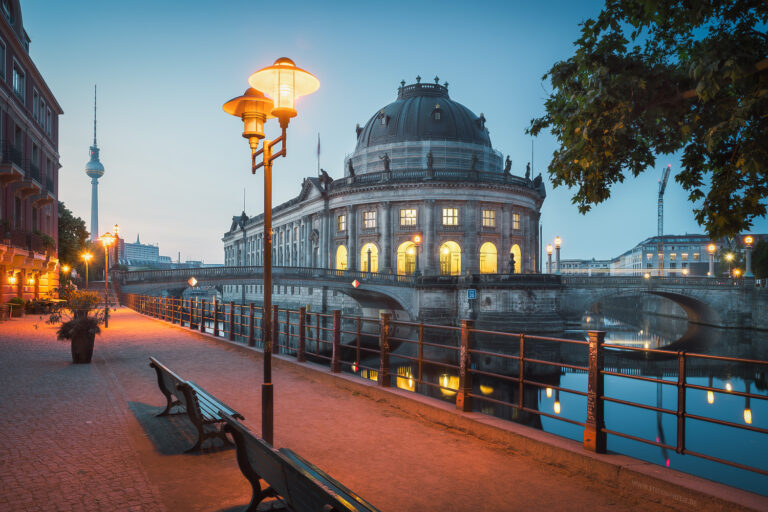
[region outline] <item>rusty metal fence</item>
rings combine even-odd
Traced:
[[[298,362],[311,361],[329,366],[331,373],[349,372],[384,386],[428,394],[431,389],[455,398],[456,409],[467,412],[480,409],[479,405],[485,403],[532,415],[554,419],[583,428],[584,449],[600,453],[606,453],[607,435],[612,435],[768,476],[768,469],[752,466],[686,448],[686,421],[699,421],[768,435],[768,429],[748,424],[743,424],[691,413],[686,406],[687,390],[743,397],[747,400],[768,400],[766,395],[687,382],[688,363],[695,359],[752,365],[768,370],[768,361],[756,360],[606,344],[604,331],[589,331],[587,341],[476,329],[473,320],[462,320],[459,326],[437,325],[393,319],[387,312],[378,319],[343,315],[338,311],[315,313],[303,307],[296,310],[281,309],[276,305],[271,309],[274,353],[295,356]],[[261,347],[263,309],[253,304],[244,305],[183,298],[122,294],[122,303],[139,313],[251,346]],[[674,445],[609,428],[605,422],[605,404],[617,404],[670,416],[676,419],[676,437]],[[675,409],[651,405],[610,396],[605,389],[605,376],[652,383],[677,389]],[[676,379],[640,375],[605,364],[605,358],[637,353],[676,360]],[[557,408],[551,413],[540,410],[526,394],[532,390],[568,394],[586,398],[586,421],[564,417]],[[587,391],[538,380],[542,367],[561,373],[586,373]],[[543,347],[571,347],[584,356],[582,365],[543,358]],[[485,377],[508,383],[511,391],[507,400],[481,393],[482,387],[473,385],[473,381]],[[476,339],[500,340],[513,350],[494,351],[477,347]],[[443,372],[438,378],[427,378],[424,371],[428,368]],[[508,371],[493,370],[501,365]]]

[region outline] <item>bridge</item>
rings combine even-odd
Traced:
[[[469,318],[487,322],[498,328],[502,323],[511,324],[539,322],[543,329],[557,329],[552,318],[577,319],[596,305],[617,297],[636,297],[648,295],[666,298],[681,306],[692,323],[728,328],[749,328],[768,329],[768,289],[755,287],[754,280],[695,277],[574,276],[547,274],[477,274],[458,276],[416,276],[304,267],[273,267],[274,284],[278,286],[314,287],[343,294],[356,302],[364,316],[377,317],[380,310],[390,310],[397,319],[427,320]],[[179,295],[189,287],[188,281],[193,278],[201,285],[216,286],[260,284],[263,278],[263,266],[232,266],[165,270],[121,271],[114,273],[115,279],[125,293]],[[300,300],[295,298],[285,297],[280,303]],[[475,299],[468,298],[470,288],[475,290]],[[255,302],[260,302],[260,295],[248,297]],[[320,307],[325,308],[326,302],[324,298]]]

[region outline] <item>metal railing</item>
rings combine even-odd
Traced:
[[[589,339],[585,341],[478,329],[472,320],[462,320],[459,327],[395,320],[386,312],[378,319],[343,315],[337,310],[330,313],[313,313],[302,307],[297,310],[282,309],[274,304],[272,313],[274,353],[295,356],[298,362],[311,361],[329,366],[332,373],[349,372],[387,387],[391,386],[428,395],[436,393],[455,398],[456,409],[467,411],[481,409],[481,404],[489,404],[520,413],[549,418],[584,428],[584,449],[605,454],[608,434],[768,476],[768,469],[751,466],[686,448],[686,424],[692,420],[768,435],[768,429],[692,413],[686,406],[686,392],[690,390],[743,397],[747,399],[768,400],[767,395],[688,383],[690,361],[756,365],[768,371],[768,361],[640,348],[605,343],[605,331],[588,331]],[[262,309],[252,303],[247,305],[168,297],[123,294],[120,302],[140,313],[252,346],[261,346],[261,327]],[[674,444],[642,437],[605,425],[605,404],[614,404],[676,417],[676,438]],[[677,390],[676,408],[672,409],[640,403],[611,395],[605,388],[605,376],[673,387]],[[537,409],[538,402],[526,394],[543,390],[586,398],[586,421],[564,417],[557,408],[554,414]],[[657,357],[675,360],[677,369],[672,380],[641,375],[636,369],[622,369],[616,360],[642,352],[644,358]],[[586,391],[546,381],[568,373],[585,373],[587,377]],[[492,378],[505,384],[510,392],[507,396],[490,396],[479,382],[483,378]],[[478,340],[503,340],[508,352],[479,348]],[[576,351],[575,361],[556,361],[547,356],[564,350]]]

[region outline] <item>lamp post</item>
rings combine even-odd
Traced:
[[[731,252],[727,253],[726,253],[724,257],[727,262],[728,262],[728,276],[731,277],[731,265],[734,259],[734,254]]]
[[[709,243],[707,247],[707,251],[709,255],[709,268],[708,277],[713,278],[715,277],[714,268],[714,255],[718,247],[713,243]]]
[[[546,250],[547,250],[548,259],[547,266],[547,273],[552,273],[552,256],[553,248],[552,244],[547,244]]]
[[[560,259],[560,250],[562,241],[560,237],[558,235],[554,240],[556,252],[556,274],[559,275],[561,274]]]
[[[89,253],[90,252],[86,252],[81,255],[81,259],[85,262],[86,270],[86,287],[85,285],[86,290],[88,289],[89,285],[89,261],[93,258],[93,254]]]
[[[263,276],[264,294],[262,323],[264,362],[262,393],[262,438],[269,443],[273,444],[273,389],[271,374],[272,330],[271,325],[272,291],[272,166],[275,159],[286,156],[287,136],[286,131],[291,118],[296,116],[295,103],[297,97],[313,93],[319,88],[319,82],[312,74],[295,66],[294,62],[287,58],[280,58],[272,65],[258,71],[249,77],[250,88],[241,96],[234,98],[223,105],[224,112],[241,118],[244,124],[243,137],[248,139],[252,155],[252,175],[260,168],[264,167],[264,247]],[[258,149],[260,140],[265,138],[264,123],[271,118],[278,118],[282,133],[277,139],[263,141],[262,149]],[[282,148],[274,153],[273,148],[280,143]],[[263,160],[257,163],[259,155]]]
[[[69,274],[71,269],[69,265],[65,264],[61,266],[61,272],[65,279],[64,278],[65,284],[68,280]]]
[[[421,276],[421,273],[419,265],[419,253],[420,247],[422,240],[421,234],[415,234],[412,239],[415,246],[415,263],[414,276],[416,277]]]
[[[754,237],[750,235],[744,236],[744,242],[746,250],[746,267],[744,277],[749,278],[755,277],[752,271],[751,258],[751,254],[754,241]]]
[[[115,240],[115,244],[113,253],[114,263],[118,263],[119,240],[119,228],[118,224],[114,224],[113,229]]]
[[[109,278],[108,280],[109,258],[109,246],[115,242],[115,237],[110,233],[108,232],[100,237],[99,241],[101,241],[104,247],[105,253],[105,310],[104,327],[108,329],[109,303],[108,286]]]

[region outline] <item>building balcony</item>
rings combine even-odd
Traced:
[[[41,192],[34,196],[32,199],[34,206],[39,207],[56,202],[56,196],[54,190],[54,185],[52,177],[45,177],[42,183],[43,187]]]
[[[3,151],[0,155],[0,183],[5,185],[11,183],[24,179],[26,174],[21,152],[7,140],[0,141],[0,151]]]

